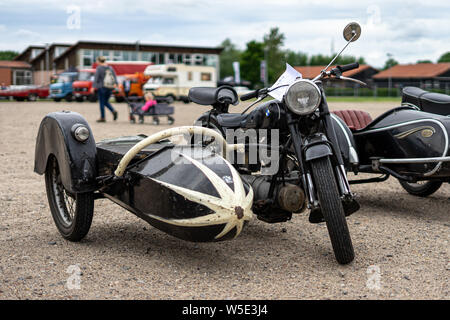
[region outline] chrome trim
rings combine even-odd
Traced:
[[[440,122],[434,119],[430,119],[426,118],[426,119],[415,120],[393,125],[375,129],[365,131],[352,134],[355,135],[360,135],[369,133],[378,132],[398,127],[417,123],[425,121],[429,121],[438,124],[441,128],[443,132],[446,141],[442,158],[446,158],[445,156],[447,155],[449,146],[449,141],[448,134],[443,124]],[[439,170],[442,164],[442,162],[438,162],[435,168],[432,170],[428,172],[423,174],[423,176],[430,176],[432,175]],[[422,159],[426,159],[428,158],[424,158]],[[416,158],[419,159],[421,158]],[[400,160],[402,159],[397,159]]]
[[[442,162],[450,162],[450,156],[446,156],[448,157],[440,157],[420,158],[414,158],[394,159],[379,159],[380,164],[381,163],[423,163]]]

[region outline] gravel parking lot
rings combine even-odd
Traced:
[[[157,127],[149,122],[142,125],[129,123],[125,104],[115,104],[119,111],[119,121],[113,122],[110,112],[106,123],[96,123],[99,113],[97,104],[90,103],[18,102],[0,102],[0,299],[450,299],[449,231],[450,227],[450,185],[446,184],[432,196],[425,199],[409,196],[394,178],[379,184],[353,186],[362,208],[348,219],[356,255],[355,262],[342,267],[335,261],[325,224],[313,225],[309,223],[306,214],[295,215],[291,221],[281,224],[267,224],[255,218],[235,241],[195,244],[176,239],[157,230],[120,207],[107,200],[96,200],[94,219],[89,235],[79,243],[66,242],[58,233],[50,214],[45,191],[44,178],[33,172],[35,140],[40,122],[46,113],[64,109],[80,112],[91,125],[96,140],[140,133],[149,134],[167,128],[165,120]],[[192,104],[176,103],[175,125],[189,125],[207,108]],[[395,105],[391,103],[340,103],[330,103],[333,109],[352,108],[364,109],[375,116]],[[77,267],[81,270],[79,286],[76,281]]]

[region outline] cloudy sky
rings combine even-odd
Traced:
[[[357,56],[364,56],[369,63],[376,67],[382,66],[389,53],[401,63],[410,63],[422,59],[437,60],[439,56],[450,49],[450,0],[407,1],[313,0],[158,0],[107,1],[87,0],[56,1],[50,0],[0,0],[0,50],[22,50],[31,44],[41,45],[54,42],[73,43],[79,40],[90,40],[153,43],[204,46],[218,46],[227,36],[241,48],[245,48],[245,43],[253,39],[261,40],[271,27],[279,27],[286,37],[285,48],[310,54],[322,53],[329,54],[333,45],[336,51],[344,44],[342,29],[349,21],[358,21],[362,27],[362,34],[359,40],[349,47],[345,53]]]

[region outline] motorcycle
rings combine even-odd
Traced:
[[[288,65],[286,71],[272,87],[260,89],[241,96],[241,101],[257,98],[243,113],[228,113],[229,106],[238,104],[238,96],[232,87],[207,88],[203,87],[190,88],[189,97],[192,102],[202,105],[212,105],[212,109],[198,118],[196,124],[216,131],[227,139],[237,130],[249,131],[256,130],[257,137],[249,143],[244,143],[246,147],[244,159],[248,160],[252,157],[251,146],[256,143],[259,148],[268,149],[270,154],[279,154],[278,158],[271,161],[263,161],[258,150],[257,162],[245,161],[234,164],[241,176],[254,189],[253,211],[260,220],[270,223],[284,222],[291,219],[293,213],[304,212],[306,205],[310,210],[309,221],[313,223],[326,222],[334,253],[338,263],[345,264],[354,260],[354,251],[347,223],[346,217],[358,210],[359,206],[352,193],[347,179],[344,159],[334,118],[330,114],[321,79],[333,74],[339,79],[359,82],[358,80],[342,76],[342,72],[358,68],[358,62],[327,70],[348,45],[359,38],[362,28],[356,23],[349,23],[344,30],[345,46],[334,58],[318,77],[312,80],[302,79],[300,74]],[[276,99],[261,104],[250,112],[246,113],[251,107],[270,95]],[[276,171],[271,174],[261,174],[268,165],[272,166],[275,162],[277,166]],[[193,136],[193,142],[197,141],[206,146],[213,143],[212,139],[201,140]],[[272,130],[277,132],[274,144]]]

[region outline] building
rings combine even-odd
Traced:
[[[19,85],[27,85],[33,83],[32,74],[32,67],[29,63],[22,61],[0,61],[0,86]]]
[[[90,68],[98,56],[105,56],[107,60],[114,61],[148,61],[156,64],[183,63],[189,65],[206,65],[215,67],[218,75],[219,73],[219,56],[222,50],[220,47],[197,47],[164,45],[142,44],[138,42],[132,43],[106,42],[86,41],[79,41],[73,45],[61,44],[53,44],[46,47],[30,46],[15,59],[25,61],[31,64],[34,75],[34,83],[39,84],[44,83],[48,83],[51,74],[60,72],[71,69],[83,69]]]
[[[343,73],[343,76],[350,77],[362,81],[366,83],[370,86],[372,85],[372,79],[374,75],[378,73],[378,70],[374,68],[369,65],[360,65],[357,69],[350,70]],[[308,79],[312,79],[318,75],[327,66],[296,66],[295,69],[301,73],[303,78]],[[330,81],[324,80],[328,82],[327,86],[354,87],[355,83],[347,81]],[[332,66],[327,70],[329,70],[336,66]],[[360,86],[357,83],[356,86]]]
[[[448,91],[450,87],[450,63],[421,63],[417,64],[396,65],[373,76],[375,83],[378,87],[393,88],[402,88],[406,86],[414,86],[426,89],[439,89]]]

